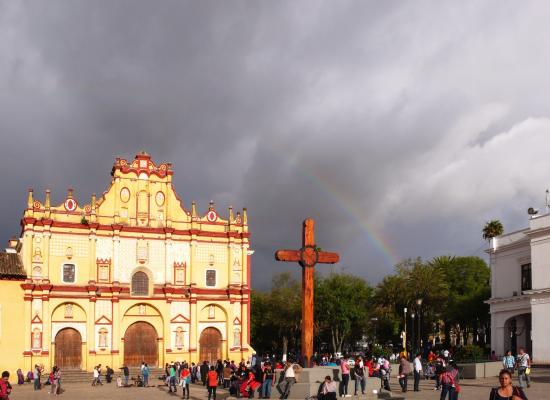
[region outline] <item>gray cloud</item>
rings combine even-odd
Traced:
[[[491,218],[501,218],[508,231],[526,225],[525,208],[543,203],[550,162],[544,151],[550,146],[549,16],[550,7],[543,2],[522,3],[497,1],[449,3],[433,2],[298,2],[120,1],[112,3],[83,1],[13,2],[0,0],[0,167],[2,171],[1,241],[16,233],[29,185],[39,192],[51,187],[55,201],[62,201],[68,186],[74,187],[79,200],[106,189],[115,156],[130,158],[139,150],[147,150],[156,161],[173,161],[175,186],[186,204],[196,199],[204,211],[210,198],[221,208],[248,206],[255,253],[253,281],[263,288],[275,271],[298,269],[275,262],[272,254],[277,247],[298,247],[301,220],[310,215],[317,219],[319,246],[342,253],[341,269],[378,281],[400,258],[451,253],[480,255],[482,223]]]

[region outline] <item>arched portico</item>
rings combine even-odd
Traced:
[[[517,354],[519,348],[522,347],[526,349],[529,354],[532,354],[531,325],[531,313],[527,313],[523,314],[517,315],[506,320],[504,324],[504,332],[505,336],[504,341],[504,351],[511,350],[514,355]]]

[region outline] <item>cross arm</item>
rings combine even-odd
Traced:
[[[318,263],[322,263],[333,264],[338,262],[339,261],[339,257],[338,253],[330,252],[319,252],[318,255]]]
[[[280,261],[295,262],[299,262],[301,259],[300,251],[298,250],[280,250],[276,251],[275,256],[276,260]]]

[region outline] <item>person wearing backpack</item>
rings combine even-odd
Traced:
[[[496,388],[492,388],[490,393],[489,400],[528,400],[525,394],[521,388],[512,385],[512,375],[509,370],[505,368],[500,371],[499,376],[499,380],[500,386]]]
[[[529,355],[525,351],[524,347],[520,347],[517,359],[518,374],[519,384],[520,388],[525,389],[525,383],[529,389],[531,382],[530,373],[531,361]]]
[[[445,371],[441,376],[442,392],[441,390],[440,400],[445,400],[448,393],[448,400],[456,400],[457,398],[458,369],[456,367],[451,361]]]

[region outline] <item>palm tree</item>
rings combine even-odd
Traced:
[[[488,222],[484,225],[483,232],[483,239],[488,240],[489,240],[497,236],[499,236],[503,234],[504,230],[502,223],[498,220],[492,220]]]

